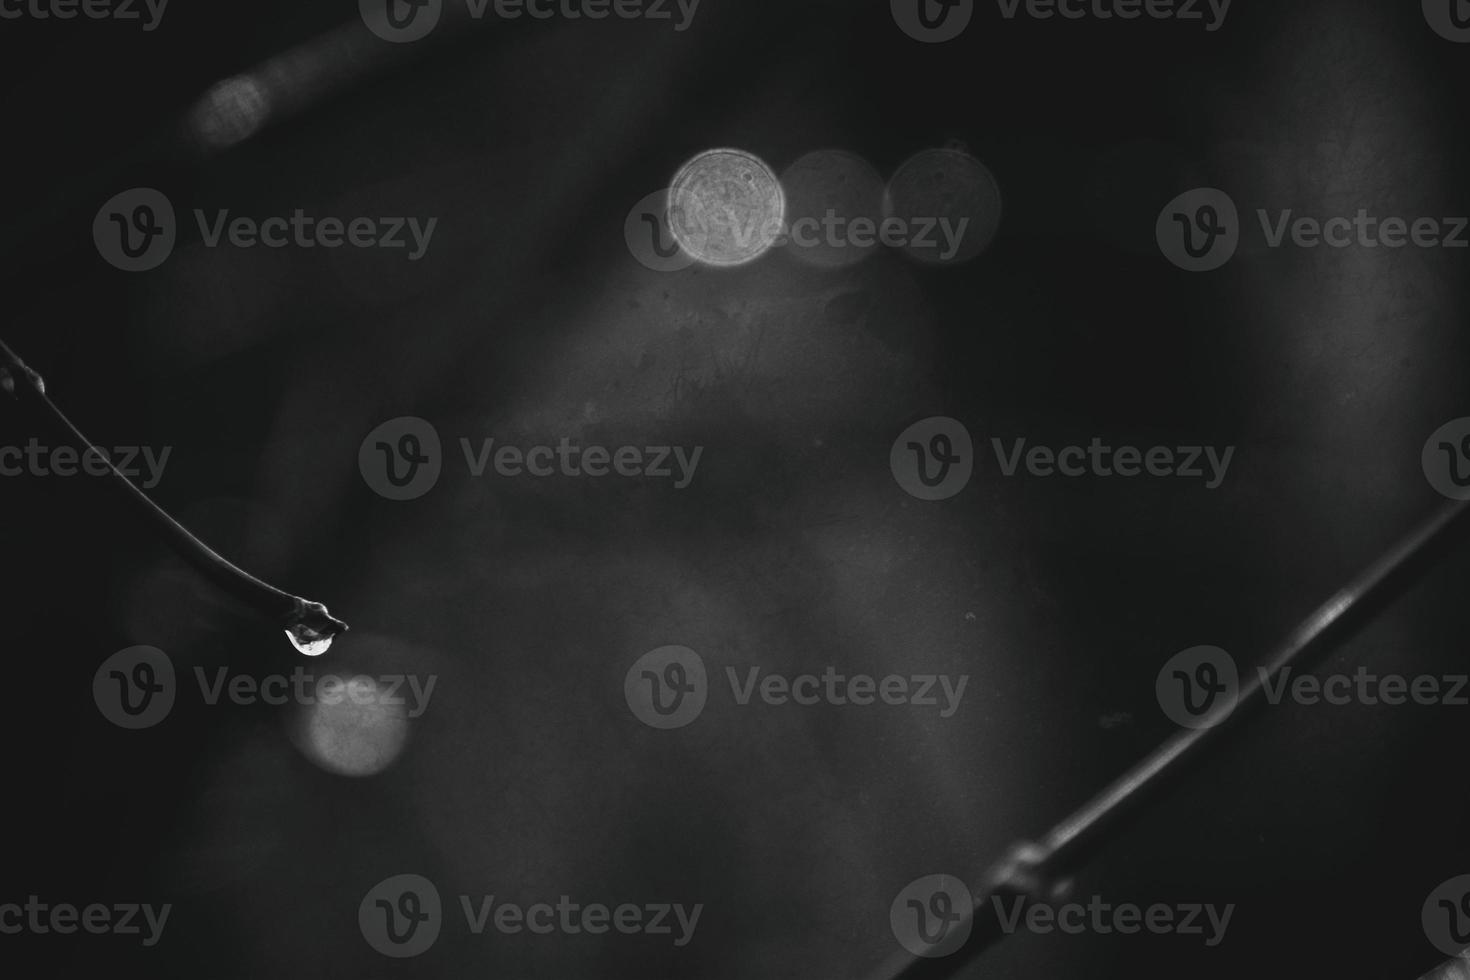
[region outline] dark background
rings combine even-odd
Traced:
[[[87,479],[0,479],[9,685],[3,728],[6,811],[0,901],[174,903],[162,944],[147,951],[125,937],[0,937],[0,960],[58,977],[122,967],[158,976],[516,976],[857,977],[891,953],[888,901],[913,878],[942,871],[974,881],[1008,842],[1046,829],[1173,730],[1154,700],[1154,674],[1179,649],[1216,643],[1245,664],[1440,499],[1418,462],[1429,432],[1470,410],[1463,251],[1252,249],[1208,276],[1174,270],[1151,240],[1162,203],[1200,184],[1224,187],[1240,205],[1318,214],[1464,215],[1466,51],[1429,31],[1416,2],[1238,0],[1217,34],[1197,23],[1005,21],[986,3],[960,41],[928,47],[902,35],[884,3],[704,0],[689,32],[641,21],[491,23],[433,43],[240,146],[195,164],[152,143],[211,84],[357,16],[352,2],[172,2],[154,34],[129,24],[0,22],[0,119],[4,119],[1,334],[45,375],[57,400],[97,444],[175,447],[157,499],[245,568],[340,613],[354,628],[314,670],[436,673],[436,697],[395,766],[366,780],[325,773],[288,738],[289,711],[183,704],[158,728],[130,734],[107,724],[88,697],[94,670],[115,649],[150,643],[180,666],[287,672],[300,661],[276,630],[217,596]],[[1237,903],[1226,942],[1209,950],[1196,937],[1017,937],[966,970],[971,977],[1417,976],[1440,959],[1420,929],[1419,907],[1434,885],[1467,869],[1464,707],[1276,708],[1121,839],[1077,884],[1112,901]],[[973,265],[929,270],[890,252],[843,272],[810,269],[777,252],[745,268],[658,275],[633,262],[621,238],[626,211],[700,149],[737,145],[781,168],[824,146],[861,153],[886,176],[915,151],[960,140],[995,173],[1008,205],[998,241]],[[527,433],[615,445],[666,442],[706,447],[694,486],[467,478],[461,465],[417,503],[380,500],[357,475],[357,446],[384,419],[427,417],[447,439]],[[964,708],[951,720],[907,710],[735,708],[722,700],[678,733],[644,728],[622,704],[622,674],[641,653],[669,643],[765,670],[970,674]],[[440,217],[429,255],[181,248],[154,273],[118,273],[92,249],[90,221],[103,200],[135,184],[159,187],[180,208]],[[695,940],[470,936],[451,922],[435,948],[413,961],[383,959],[358,934],[357,903],[383,877],[424,873],[445,895],[706,904]],[[910,422],[941,413],[963,420],[978,440],[1237,445],[1227,482],[1005,478],[985,464],[958,498],[929,505],[903,495],[887,471],[888,445]],[[1333,671],[1464,673],[1468,558],[1460,554],[1329,662]],[[0,403],[0,443],[24,444],[27,421]]]

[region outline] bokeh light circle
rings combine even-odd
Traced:
[[[791,230],[789,249],[799,261],[824,268],[835,268],[853,265],[874,253],[880,245],[870,230],[877,227],[883,216],[884,184],[877,170],[862,157],[844,150],[824,149],[805,154],[782,173],[781,182],[786,198],[787,227]],[[853,233],[855,221],[871,226],[866,235]]]
[[[399,757],[408,741],[410,722],[402,691],[364,674],[350,677],[322,676],[315,685],[313,703],[305,706],[297,720],[296,742],[304,754],[323,770],[345,776],[362,777],[379,774]]]
[[[980,161],[959,148],[925,149],[904,162],[890,179],[885,198],[885,216],[901,218],[912,234],[903,250],[915,260],[932,265],[955,265],[974,259],[990,245],[998,231],[1003,209],[999,186],[993,175]]]
[[[697,155],[680,169],[670,184],[668,215],[670,230],[681,248],[695,260],[710,266],[736,266],[746,264],[766,253],[782,235],[785,218],[785,196],[779,180],[769,166],[752,154],[736,149],[713,149]]]

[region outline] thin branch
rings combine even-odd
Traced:
[[[23,362],[11,348],[0,339],[0,389],[19,402],[35,407],[49,427],[79,450],[84,461],[93,455],[107,465],[106,481],[125,496],[141,516],[163,536],[171,548],[215,584],[262,615],[280,624],[299,651],[312,655],[324,652],[336,635],[349,629],[345,623],[332,616],[324,605],[285,592],[248,573],[221,556],[160,507],[113,465],[108,455],[93,445],[50,399],[43,378]]]
[[[867,980],[935,980],[949,976],[1005,937],[995,899],[1008,900],[1024,905],[1064,898],[1070,889],[1069,878],[1123,828],[1145,802],[1175,782],[1213,746],[1241,727],[1246,717],[1264,704],[1267,685],[1289,670],[1309,667],[1403,594],[1467,525],[1470,501],[1460,501],[1443,508],[1404,537],[1296,627],[1265,660],[1266,668],[1243,683],[1234,707],[1207,727],[1180,731],[1044,836],[1040,842],[1019,841],[986,873],[967,913],[971,935],[959,950],[943,958],[919,958],[899,950],[870,975]],[[951,929],[964,929],[963,918]]]

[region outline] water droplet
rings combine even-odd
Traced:
[[[331,616],[323,604],[297,598],[295,614],[287,624],[285,630],[288,639],[298,651],[307,656],[319,656],[329,650],[336,635],[347,630],[347,624]]]
[[[313,657],[323,655],[331,646],[334,638],[332,634],[319,632],[303,624],[296,624],[286,629],[285,633],[294,647],[302,654]]]

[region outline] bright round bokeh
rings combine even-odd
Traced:
[[[361,777],[376,775],[390,766],[401,755],[409,736],[410,723],[402,691],[392,691],[374,678],[359,675],[351,677],[323,677],[314,688],[314,703],[304,707],[297,720],[296,742],[304,754],[322,769],[344,776]]]
[[[692,258],[705,265],[721,267],[739,266],[753,261],[771,249],[783,233],[785,217],[785,195],[779,180],[768,165],[752,154],[736,149],[713,149],[697,155],[680,169],[670,183],[668,217],[670,230],[681,249]]]

